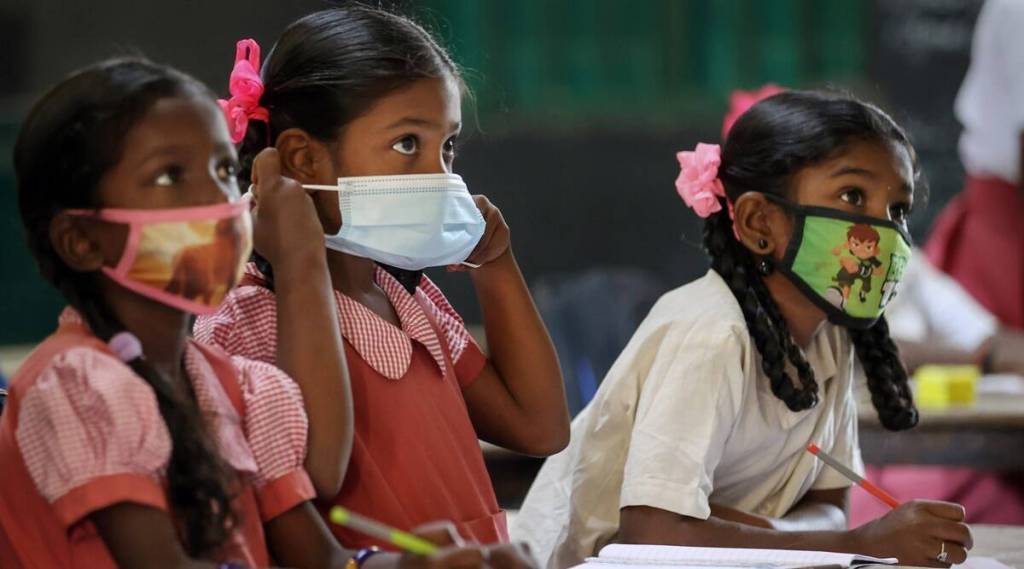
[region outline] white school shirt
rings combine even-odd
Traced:
[[[765,516],[782,517],[811,489],[846,488],[850,482],[815,459],[804,447],[812,441],[855,470],[864,471],[857,442],[857,411],[852,389],[854,369],[851,345],[844,330],[825,323],[805,352],[820,386],[820,402],[815,408],[794,414],[771,391],[738,303],[720,276],[711,270],[704,277],[664,295],[652,309],[608,373],[594,399],[573,422],[570,447],[545,461],[512,527],[512,539],[527,541],[544,566],[561,569],[579,563],[616,538],[621,507],[645,505],[700,519],[708,519],[710,502]]]
[[[956,115],[964,128],[959,145],[961,159],[968,174],[980,177],[996,177],[1014,184],[1019,183],[1021,154],[1020,138],[1024,128],[1024,0],[986,0],[975,26],[970,66],[955,102]]]
[[[998,321],[950,276],[931,265],[926,256],[919,250],[915,250],[906,268],[899,286],[899,292],[886,308],[886,316],[892,337],[899,340],[950,347],[970,352],[975,350],[998,332]]]

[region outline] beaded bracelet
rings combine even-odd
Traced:
[[[375,546],[370,547],[358,550],[348,561],[346,565],[346,569],[361,569],[363,564],[372,556],[380,552],[379,548]]]

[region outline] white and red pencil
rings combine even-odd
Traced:
[[[872,495],[892,508],[896,508],[900,506],[900,502],[892,496],[868,480],[862,477],[823,451],[815,443],[811,443],[807,446],[807,450],[821,460],[826,464],[840,473]]]

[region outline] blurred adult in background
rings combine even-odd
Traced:
[[[1024,372],[1024,208],[1024,182],[1021,175],[1024,151],[1024,0],[986,0],[975,28],[970,66],[956,101],[955,112],[964,129],[960,142],[960,155],[967,173],[966,189],[949,204],[936,221],[925,250],[934,267],[923,261],[904,279],[905,286],[890,310],[891,329],[906,362],[912,367],[924,363],[979,363],[986,372]],[[1024,524],[1024,473],[993,474],[965,468],[892,466],[869,470],[869,476],[898,496],[958,501],[964,505],[970,522]],[[856,525],[879,515],[879,506],[863,495],[852,494],[851,524]]]
[[[977,301],[953,278],[934,267],[924,255],[913,255],[908,265],[898,293],[886,310],[892,337],[899,346],[902,359],[911,371],[924,364],[976,364],[986,373],[1006,373],[1024,375],[1024,332],[1001,325],[998,319]]]
[[[955,111],[964,128],[960,141],[960,154],[967,173],[966,188],[946,208],[937,220],[925,250],[932,262],[955,279],[983,306],[1007,326],[1024,329],[1024,192],[1022,178],[1024,123],[1024,0],[988,0],[983,7],[974,34],[971,64],[956,101]]]

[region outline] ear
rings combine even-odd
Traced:
[[[734,204],[734,223],[741,242],[755,255],[781,258],[788,240],[789,219],[778,206],[770,201],[761,192],[747,192],[740,196]]]
[[[296,128],[290,128],[282,132],[278,137],[275,145],[281,158],[282,174],[305,184],[333,184],[337,179],[330,150],[327,144],[318,140],[302,129]]]
[[[103,265],[104,257],[100,244],[91,238],[83,229],[83,224],[88,222],[80,218],[62,213],[58,213],[51,221],[49,229],[49,235],[51,243],[56,253],[67,266],[76,271],[83,272],[90,272],[99,270]]]

